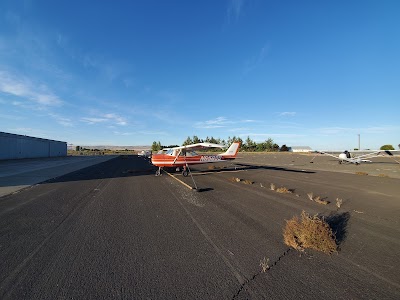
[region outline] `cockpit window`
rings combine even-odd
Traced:
[[[184,151],[186,152],[182,152],[181,155],[184,156],[197,156],[197,153],[194,151]]]

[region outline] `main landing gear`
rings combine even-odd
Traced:
[[[183,167],[182,176],[187,177],[189,174],[188,170],[186,166]]]
[[[156,169],[156,173],[155,176],[161,176],[162,175],[161,172],[161,167],[159,167],[157,171]]]

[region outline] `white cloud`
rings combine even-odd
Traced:
[[[115,131],[113,132],[115,135],[122,136],[129,136],[135,134],[132,132],[123,132]]]
[[[242,124],[257,123],[261,123],[262,121],[250,119],[234,120],[230,120],[225,117],[217,117],[217,118],[205,121],[202,121],[195,123],[194,127],[197,128],[203,129],[222,128],[234,125],[235,124]],[[242,130],[246,128],[237,128],[238,130]],[[230,131],[234,131],[232,128]]]
[[[66,127],[73,127],[74,125],[74,124],[71,119],[61,116],[57,114],[51,113],[49,113],[49,117],[50,116],[54,119],[55,119],[57,123]]]
[[[344,133],[349,134],[347,133],[356,134],[380,134],[389,133],[393,132],[400,131],[400,127],[398,126],[394,126],[388,125],[386,126],[372,126],[356,128],[348,127],[332,127],[318,128],[317,130],[320,134],[331,135],[342,134]]]
[[[228,6],[227,11],[227,15],[228,23],[230,23],[233,18],[236,21],[239,17],[242,11],[244,0],[230,0]]]
[[[210,120],[195,123],[195,128],[201,128],[205,129],[216,128],[226,127],[227,125],[232,123],[233,122],[229,121],[224,117],[217,117],[217,118]]]
[[[263,46],[257,55],[245,61],[244,68],[244,74],[247,74],[259,67],[264,61],[268,53],[270,47],[268,45],[264,45],[266,46]]]
[[[21,127],[19,128],[17,128],[9,129],[9,131],[18,133],[19,134],[31,133],[35,130],[31,128]]]
[[[279,113],[279,116],[295,116],[296,114],[296,112],[283,112]]]
[[[38,104],[42,106],[59,106],[63,104],[63,101],[57,96],[44,84],[36,85],[28,79],[20,76],[15,76],[9,73],[4,71],[0,71],[0,92],[6,93],[17,97],[29,100]]]
[[[134,86],[136,82],[134,78],[133,78],[127,77],[129,78],[126,78],[122,80],[124,84],[127,88],[132,87]]]
[[[123,125],[121,126],[127,125],[127,123],[126,119],[120,116],[115,114],[109,113],[110,114],[105,114],[104,117],[115,122],[116,122],[117,125]]]
[[[82,120],[80,121],[82,121],[89,124],[96,124],[105,122],[108,120],[105,118],[96,118],[88,117],[84,117],[80,119]]]
[[[92,125],[95,124],[103,123],[107,123],[109,128],[109,126],[117,125],[124,126],[128,124],[125,118],[113,113],[108,113],[106,114],[101,114],[96,117],[85,117],[81,118],[81,121]],[[109,123],[113,123],[114,124],[109,124]]]

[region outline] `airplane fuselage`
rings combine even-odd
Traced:
[[[226,161],[232,159],[230,158],[224,157],[220,155],[207,155],[185,156],[179,156],[177,157],[172,155],[164,154],[154,154],[152,157],[152,164],[159,167],[178,167],[182,166],[200,164]]]

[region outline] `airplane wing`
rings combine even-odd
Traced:
[[[172,149],[180,150],[184,149],[197,150],[211,148],[227,148],[224,146],[219,144],[207,143],[195,143],[197,144],[185,145],[187,146],[182,146],[171,148]]]
[[[385,156],[393,156],[393,153],[391,152],[399,152],[399,150],[378,150],[362,151],[363,150],[359,151],[365,154],[363,154],[356,157],[361,159],[368,158],[378,157]],[[364,153],[366,152],[368,152],[368,153]]]
[[[317,153],[327,155],[333,157],[337,159],[340,159],[339,156],[334,155],[323,151],[314,151]]]

